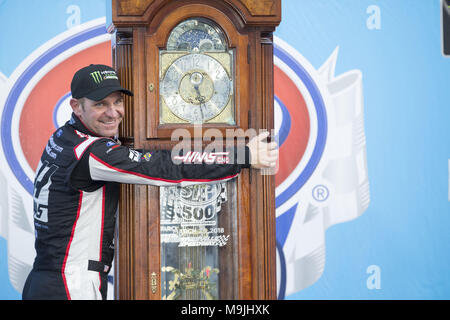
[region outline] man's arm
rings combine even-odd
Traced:
[[[99,181],[113,181],[122,183],[164,185],[185,185],[197,183],[204,183],[228,180],[237,176],[243,167],[249,167],[250,163],[256,168],[264,168],[273,166],[277,155],[276,144],[263,142],[267,135],[266,133],[252,139],[247,146],[222,152],[211,152],[195,151],[180,153],[175,153],[170,150],[144,151],[131,149],[116,143],[108,139],[102,139],[94,143],[85,154],[79,165],[80,170],[76,170],[77,181],[74,185],[85,185],[89,182],[84,179]],[[91,176],[83,178],[79,175],[83,174]],[[81,183],[82,179],[86,182]]]

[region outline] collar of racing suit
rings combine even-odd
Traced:
[[[101,136],[89,130],[81,120],[81,119],[72,112],[71,119],[67,122],[71,125],[77,130],[83,133],[87,134],[91,136],[99,137]],[[116,141],[118,140],[118,136],[113,136],[115,137],[108,137]]]

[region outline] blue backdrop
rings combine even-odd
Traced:
[[[336,46],[340,47],[336,74],[357,67],[363,74],[368,171],[372,201],[367,211],[358,219],[331,227],[326,234],[326,265],[322,277],[313,285],[288,297],[294,299],[450,299],[450,235],[447,230],[450,221],[449,182],[450,134],[450,110],[447,96],[450,77],[450,57],[443,57],[441,42],[441,12],[440,1],[374,1],[367,0],[315,1],[304,0],[300,1],[283,1],[283,21],[276,34],[294,47],[318,67]],[[366,281],[371,274],[366,272],[369,265],[380,266],[381,289],[368,289]],[[366,12],[370,5],[378,5],[380,12],[380,29],[369,29],[366,24],[371,15]]]

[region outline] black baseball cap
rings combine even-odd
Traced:
[[[133,96],[132,92],[122,87],[115,70],[109,66],[98,64],[92,64],[79,70],[75,73],[71,83],[71,92],[73,98],[78,99],[85,97],[95,101],[99,101],[116,91],[120,91],[128,95]]]

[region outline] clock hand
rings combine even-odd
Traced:
[[[194,89],[195,89],[197,93],[197,97],[196,98],[198,102],[203,103],[204,103],[205,97],[201,95],[200,90],[199,92],[199,87],[198,85],[194,85]]]
[[[200,90],[199,92],[199,87],[198,85],[194,85],[194,89],[196,90],[197,94],[197,98],[196,98],[200,103],[200,109],[202,120],[204,119],[204,115],[203,112],[202,107],[204,103],[205,97],[201,95]]]

